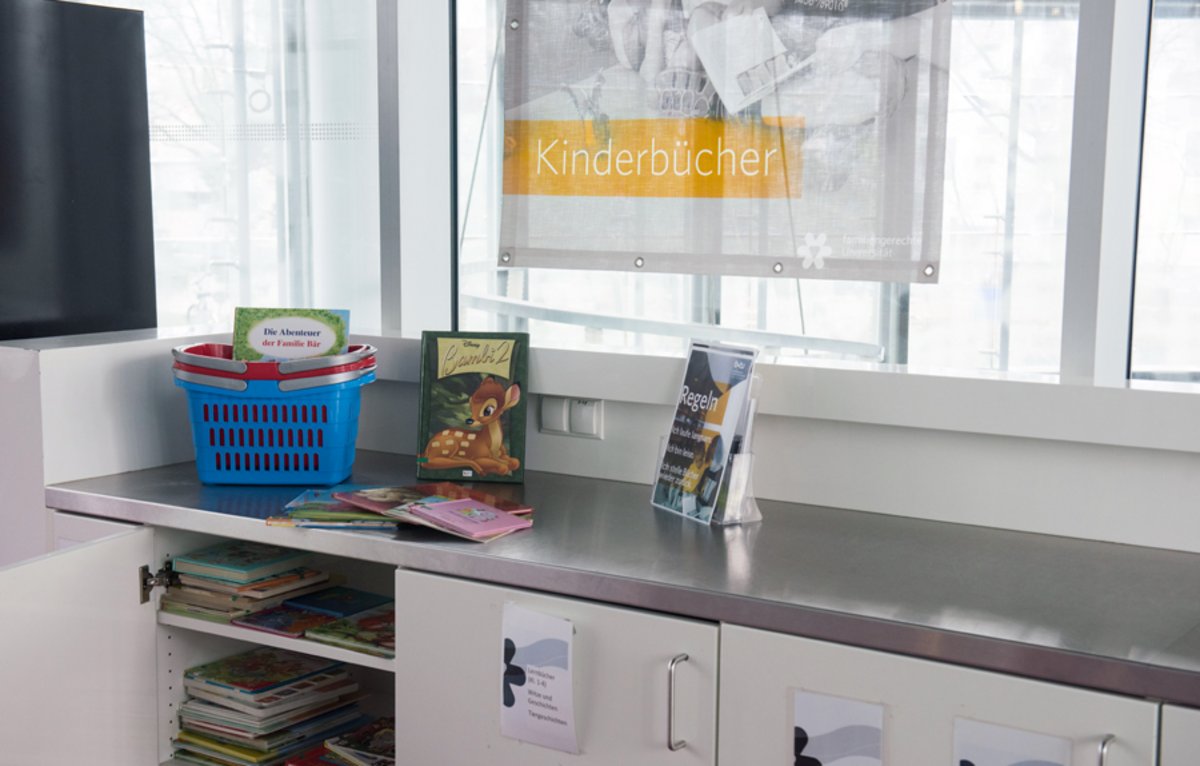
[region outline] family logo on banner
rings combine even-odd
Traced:
[[[509,266],[931,282],[938,280],[951,10],[949,0],[509,0],[505,17],[503,197],[499,264]]]

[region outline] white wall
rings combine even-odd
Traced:
[[[1200,402],[1194,394],[1085,388],[979,380],[929,379],[899,383],[887,373],[764,367],[762,406],[755,437],[755,489],[761,498],[1056,535],[1200,552],[1200,515],[1193,511],[1200,489]],[[533,349],[526,463],[528,469],[650,484],[660,441],[672,418],[674,393],[682,376],[682,360],[575,353]],[[415,450],[418,394],[416,340],[370,339],[401,364],[386,364],[380,374],[392,379],[366,389],[359,444],[362,448],[410,453]],[[537,394],[605,398],[605,437],[602,441],[537,432]]]
[[[216,336],[187,337],[153,330],[109,333],[6,343],[0,345],[0,493],[4,498],[0,519],[5,524],[0,539],[0,566],[44,553],[53,548],[50,515],[44,504],[44,485],[186,461],[194,459],[185,395],[171,382],[172,346],[212,339]]]
[[[890,403],[882,374],[764,367],[763,411],[757,422],[755,480],[758,497],[928,519],[1200,552],[1200,515],[1193,512],[1200,488],[1200,401],[1192,395],[1129,391],[1119,392],[941,379],[941,410],[936,395],[901,391]],[[7,499],[7,533],[0,537],[0,563],[48,550],[42,485],[193,460],[185,396],[171,384],[169,349],[183,340],[151,337],[27,350],[0,346],[0,482]],[[670,422],[683,360],[624,358],[535,349],[532,353],[526,466],[531,470],[635,482],[649,486],[658,455],[659,440]],[[393,338],[355,338],[379,346],[379,381],[364,390],[358,447],[411,455],[416,449],[419,341]],[[604,440],[544,434],[537,430],[538,394],[606,398]],[[953,401],[970,401],[971,407],[953,407]]]

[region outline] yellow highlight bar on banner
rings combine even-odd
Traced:
[[[659,119],[611,120],[606,126],[589,120],[509,120],[505,125],[503,192],[508,195],[595,196],[685,198],[797,198],[801,197],[803,118],[793,118],[772,125],[705,119]]]

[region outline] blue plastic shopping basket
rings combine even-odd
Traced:
[[[290,380],[246,380],[197,374],[175,369],[175,384],[187,391],[199,480],[208,484],[332,485],[348,479],[353,467],[362,387],[375,379],[374,366],[364,369],[331,375]]]

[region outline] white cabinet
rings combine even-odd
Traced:
[[[329,646],[158,612],[156,591],[147,603],[141,603],[140,566],[149,565],[153,571],[167,559],[217,540],[213,536],[160,528],[141,527],[0,570],[0,687],[5,693],[0,708],[0,766],[88,764],[92,766],[152,766],[170,759],[170,740],[178,731],[174,711],[185,697],[181,681],[186,669],[263,643],[351,663],[360,685],[372,695],[364,710],[377,716],[394,712],[394,662]],[[349,585],[391,594],[395,568],[342,558],[318,557],[313,565],[341,572]]]
[[[136,525],[57,511],[50,514],[51,524],[51,538],[54,550],[63,550],[84,543],[97,540],[136,528]]]
[[[823,695],[830,702],[824,707],[835,709],[843,701],[851,703],[846,723],[857,725],[859,734],[871,728],[849,718],[877,706],[883,730],[874,747],[884,766],[949,765],[969,760],[977,766],[992,766],[987,757],[966,758],[956,750],[956,724],[961,745],[969,741],[984,755],[1003,751],[1003,766],[1024,760],[1056,762],[1041,753],[1061,745],[1065,766],[1098,766],[1101,741],[1112,736],[1104,766],[1151,766],[1156,763],[1158,707],[1149,702],[735,626],[722,626],[719,761],[729,764],[794,764],[797,745],[795,709],[805,713],[818,708]],[[810,743],[825,734],[818,746],[838,740],[827,736],[841,725],[827,715],[814,715]]]
[[[215,541],[213,535],[140,526],[0,571],[0,691],[0,766],[86,763],[95,766],[149,766],[169,760],[185,669],[262,643],[348,662],[372,697],[367,713],[396,716],[399,761],[418,764],[619,764],[623,766],[762,766],[812,763],[796,759],[797,725],[807,726],[804,755],[828,763],[829,733],[841,724],[852,725],[861,756],[845,763],[870,764],[872,750],[888,766],[1007,766],[1025,759],[1074,766],[1097,766],[1101,742],[1111,736],[1105,766],[1193,766],[1200,762],[1200,712],[1155,703],[734,626],[708,623],[407,570],[343,557],[318,556],[314,565],[342,573],[349,585],[397,596],[397,660],[384,660],[333,647],[157,612],[157,593],[142,604],[139,570]],[[503,609],[509,602],[574,624],[574,710],[581,755],[570,755],[501,736]],[[964,756],[960,749],[967,741],[995,753],[1012,744],[1010,761]],[[681,749],[669,749],[669,722],[672,718]],[[672,683],[668,663],[682,654]]]
[[[1200,763],[1200,710],[1182,708],[1173,706],[1164,706],[1162,713],[1161,748],[1159,766],[1195,766]]]
[[[716,625],[403,570],[396,575],[397,614],[409,617],[397,620],[397,670],[397,748],[411,764],[477,764],[534,766],[571,763],[633,766],[714,764],[718,633]],[[567,754],[500,736],[502,685],[502,611],[507,602],[572,621],[574,628],[574,707],[580,755]],[[682,653],[689,659],[677,665],[674,694],[676,738],[687,742],[677,751],[668,749],[668,662]],[[731,764],[755,762],[736,759]]]
[[[153,555],[153,530],[137,529],[115,537],[0,570],[0,611],[4,625],[0,640],[0,688],[5,690],[0,726],[0,764],[95,764],[117,766],[158,763],[155,609],[141,607],[135,587],[136,562],[149,564]]]

